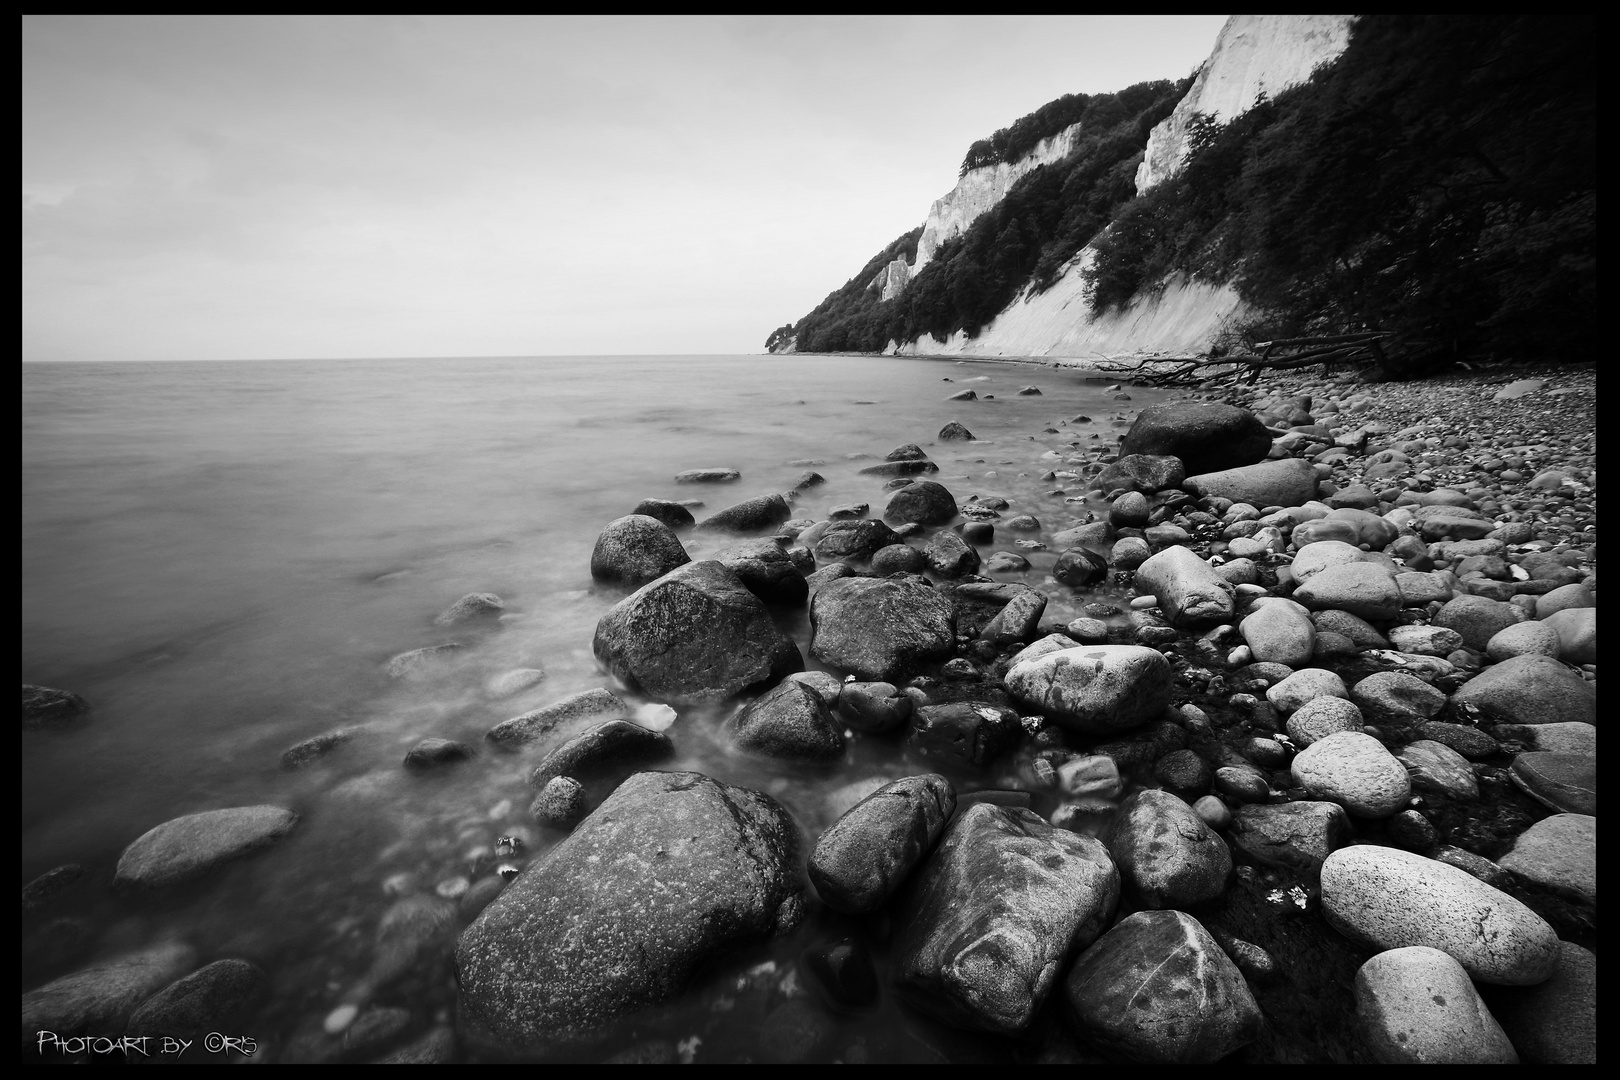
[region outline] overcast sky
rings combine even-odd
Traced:
[[[24,17],[24,360],[73,360],[759,352],[772,328],[798,319],[895,237],[921,223],[932,201],[950,189],[967,145],[1064,93],[1113,91],[1143,80],[1185,77],[1209,54],[1225,16],[602,18],[593,17],[32,16]]]

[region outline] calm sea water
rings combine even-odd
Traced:
[[[492,871],[488,848],[499,834],[527,830],[530,860],[558,840],[525,823],[533,756],[490,755],[422,777],[399,766],[406,749],[428,735],[479,744],[494,723],[606,681],[589,650],[594,623],[623,593],[592,586],[587,564],[598,530],[646,497],[706,500],[704,513],[756,495],[789,490],[809,459],[828,481],[799,500],[796,516],[816,519],[841,502],[883,503],[882,482],[856,472],[903,442],[923,444],[956,497],[999,494],[1054,533],[1084,514],[1083,483],[1041,478],[1073,444],[1112,447],[1132,411],[1164,395],[1134,386],[1123,402],[1095,375],[1020,365],[842,357],[682,356],[361,361],[25,365],[23,375],[23,681],[77,691],[95,710],[62,730],[23,733],[22,881],[72,861],[92,874],[60,907],[67,918],[24,956],[24,989],[86,962],[177,937],[198,949],[200,960],[245,956],[271,971],[275,992],[245,1033],[273,1047],[318,1024],[372,962],[379,918],[400,895]],[[265,802],[294,808],[303,819],[288,839],[182,896],[149,905],[115,899],[105,889],[122,848],[154,825],[186,813]],[[855,745],[847,769],[831,779],[735,755],[716,734],[716,717],[691,713],[670,729],[680,755],[671,765],[769,791],[792,810],[810,842],[849,802],[843,785],[927,771],[886,741]],[[832,1056],[912,1057],[891,1044],[916,1026],[886,1002],[865,1016],[826,1019]],[[378,998],[410,1009],[421,1027],[449,1015],[454,995],[447,969],[438,965]],[[497,592],[508,605],[499,629],[470,634],[433,627],[433,616],[471,591]],[[391,655],[448,640],[468,645],[436,679],[400,684],[382,670]],[[340,727],[360,734],[317,766],[289,773],[278,762],[287,746]],[[1053,552],[1035,552],[1023,580],[1055,594],[1047,618],[1072,618],[1087,599],[1049,582]],[[512,668],[541,668],[547,679],[516,697],[491,701],[485,682]],[[715,1024],[712,989],[675,1008],[669,1033]],[[738,467],[740,483],[698,488],[673,483],[679,469]],[[801,937],[743,960],[775,964],[789,994]],[[929,445],[949,420],[962,420],[981,442]],[[685,534],[689,553],[701,559],[728,541]],[[985,787],[1020,783],[1015,761],[982,778]],[[780,614],[810,661],[803,613]],[[724,1051],[710,1034],[710,1054],[752,1054],[745,1040]],[[945,401],[966,386],[993,400]]]

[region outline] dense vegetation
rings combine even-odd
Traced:
[[[971,337],[1026,289],[1045,290],[1082,246],[1094,241],[1097,257],[1086,276],[1093,311],[1124,304],[1177,272],[1234,284],[1256,314],[1239,332],[1250,339],[1388,329],[1414,366],[1466,357],[1589,358],[1593,350],[1596,262],[1596,16],[1540,15],[1367,15],[1357,19],[1347,51],[1310,80],[1222,125],[1200,118],[1191,125],[1189,158],[1178,176],[1135,198],[1134,174],[1150,128],[1169,113],[1187,86],[1149,82],[1114,95],[1067,95],[970,148],[963,170],[1023,156],[1038,141],[1076,121],[1084,125],[1074,152],[1029,174],[964,234],[944,245],[900,297],[883,303],[871,279],[900,252],[915,252],[917,231],[900,238],[809,315],[772,335],[775,341],[796,333],[801,351],[879,351],[888,342],[965,330]]]
[[[1051,104],[1065,106],[1051,117],[1079,116],[1060,125],[1057,131],[1077,121],[1083,125],[1074,150],[1062,161],[1039,168],[1016,183],[1000,203],[977,219],[963,235],[946,242],[898,298],[883,302],[872,280],[895,257],[914,258],[921,227],[900,237],[793,327],[799,352],[879,351],[891,340],[911,340],[927,332],[942,341],[957,329],[975,334],[1032,282],[1042,288],[1056,279],[1059,268],[1107,224],[1120,204],[1134,196],[1134,174],[1150,129],[1169,114],[1189,84],[1161,81],[1136,85],[1116,94],[1072,95]],[[1020,140],[1039,128],[1027,126]],[[786,336],[778,329],[770,340]]]
[[[1088,282],[1094,311],[1118,304],[1175,270],[1232,282],[1258,313],[1247,330],[1251,338],[1376,329],[1394,331],[1410,355],[1431,361],[1500,355],[1587,359],[1592,351],[1596,261],[1595,18],[1532,16],[1367,15],[1357,20],[1347,52],[1313,79],[1221,126],[1203,122],[1193,132],[1190,157],[1180,175],[1128,204],[1100,242]]]

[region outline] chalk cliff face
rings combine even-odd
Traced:
[[[1082,273],[1095,254],[1089,245],[1065,266],[1057,282],[1041,295],[1022,294],[971,340],[960,331],[942,343],[927,335],[913,342],[893,343],[887,351],[913,355],[1075,357],[1148,351],[1187,353],[1204,350],[1227,322],[1242,313],[1242,303],[1235,290],[1175,276],[1138,295],[1128,306],[1093,317],[1085,301]],[[1169,118],[1154,128],[1137,175],[1138,193],[1174,174],[1186,155],[1186,126],[1195,113],[1217,114],[1227,120],[1249,109],[1260,92],[1272,95],[1308,79],[1317,66],[1336,57],[1347,47],[1352,15],[1239,15],[1229,19],[1191,89]],[[1068,151],[1077,127],[1058,134],[1017,165],[974,170],[931,210],[913,267],[898,261],[879,275],[885,300],[898,293],[946,239],[959,233],[1003,196],[1014,180]],[[977,175],[1007,170],[1008,179]]]
[[[1261,93],[1271,96],[1307,80],[1316,67],[1337,57],[1347,48],[1353,15],[1233,15],[1224,27],[1209,59],[1204,63],[1190,90],[1169,118],[1153,128],[1136,179],[1138,195],[1176,173],[1186,155],[1186,128],[1195,114],[1202,113],[1228,120],[1248,110]]]
[[[996,205],[1017,181],[1040,166],[1066,157],[1073,147],[1081,125],[1075,124],[1039,142],[1029,154],[1015,163],[1000,163],[971,170],[964,175],[953,189],[932,204],[919,241],[914,262],[897,259],[880,271],[873,283],[882,290],[882,299],[887,300],[899,295],[911,278],[920,272],[944,243],[966,231],[978,217]]]

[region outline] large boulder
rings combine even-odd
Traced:
[[[936,773],[898,779],[871,794],[837,820],[818,840],[807,866],[810,880],[825,903],[840,911],[861,915],[880,909],[901,886],[914,868],[931,852],[956,807],[955,791],[949,781]]]
[[[1547,979],[1558,963],[1558,938],[1549,924],[1519,901],[1455,866],[1399,849],[1368,844],[1338,849],[1325,860],[1321,873],[1322,912],[1331,926],[1360,946],[1380,951],[1416,945],[1436,947],[1459,961],[1475,981],[1503,985],[1530,985]]]
[[[1312,464],[1301,459],[1285,458],[1226,470],[1205,472],[1187,478],[1182,485],[1185,490],[1202,497],[1221,497],[1259,507],[1276,506],[1298,506],[1315,498],[1318,478]]]
[[[816,659],[868,681],[901,682],[922,665],[950,658],[954,647],[954,625],[951,601],[920,579],[898,577],[881,579],[847,578],[831,582],[817,590],[809,607],[812,632],[810,651]]]
[[[1030,711],[1040,713],[1061,727],[1087,734],[1110,734],[1138,727],[1157,717],[1170,702],[1175,673],[1161,652],[1152,648],[1130,645],[1083,646],[1057,651],[1014,664],[1003,679],[1007,691]]]
[[[1180,401],[1150,405],[1141,411],[1120,445],[1120,458],[1135,455],[1169,455],[1208,471],[1232,469],[1260,462],[1271,449],[1272,437],[1258,418],[1247,410],[1220,403]]]
[[[271,845],[290,832],[299,820],[297,814],[281,807],[263,805],[215,810],[181,817],[156,826],[131,843],[120,856],[113,882],[115,889],[133,892],[168,889],[198,880],[220,866]]]
[[[1073,1019],[1085,1035],[1130,1060],[1149,1063],[1198,1064],[1215,1062],[1256,1039],[1262,1033],[1263,1017],[1240,971],[1197,919],[1181,911],[1141,911],[1122,920],[1080,956],[1065,981],[1065,994]]]
[[[796,644],[777,629],[763,603],[726,567],[713,560],[687,564],[627,596],[599,619],[592,646],[598,661],[629,687],[652,698],[682,704],[725,700],[761,683],[774,681],[804,666]]]
[[[637,588],[692,560],[668,524],[650,516],[631,514],[610,522],[599,535],[591,556],[590,570],[593,578]]]
[[[1089,944],[1108,922],[1119,897],[1119,875],[1100,841],[1055,828],[1028,810],[976,802],[958,816],[896,903],[893,965],[900,993],[918,1007],[950,1022],[1003,1034],[1017,1034],[1030,1024],[1072,952]]]
[[[640,773],[628,779],[563,842],[519,875],[461,935],[455,953],[463,1026],[472,1039],[516,1051],[539,1052],[587,1039],[616,1018],[679,994],[697,970],[736,948],[793,928],[803,915],[804,901],[799,882],[796,829],[786,810],[767,796],[691,773]]]

